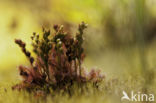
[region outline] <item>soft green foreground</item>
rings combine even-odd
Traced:
[[[103,73],[105,73],[105,78],[103,82],[101,84],[99,91],[95,90],[94,88],[90,87],[88,92],[84,92],[83,94],[78,94],[79,90],[76,88],[74,88],[76,93],[71,97],[67,95],[55,94],[55,96],[47,96],[47,98],[36,98],[31,94],[28,93],[24,91],[19,92],[17,91],[12,91],[11,87],[16,84],[20,82],[18,71],[17,69],[11,69],[0,71],[0,103],[130,103],[126,101],[121,101],[122,93],[123,90],[130,94],[132,90],[134,93],[138,93],[138,92],[150,94],[156,94],[156,77],[155,60],[156,54],[155,55],[156,48],[155,50],[154,46],[148,46],[144,55],[146,54],[146,67],[148,68],[143,69],[143,65],[144,64],[140,63],[141,59],[140,57],[138,48],[130,47],[116,50],[107,50],[101,54],[96,52],[95,56],[95,58],[93,54],[92,56],[89,55],[87,56],[91,58],[86,58],[85,63],[84,61],[84,66],[89,68],[94,66],[95,65],[102,70]],[[144,92],[145,90],[146,88],[146,92]],[[146,103],[148,102],[143,102]]]
[[[132,91],[133,91],[136,93],[140,92],[143,90],[144,84],[146,84],[148,93],[156,93],[156,82],[154,81],[148,85],[141,76],[134,75],[132,76],[124,76],[124,78],[120,78],[107,79],[107,78],[101,83],[100,90],[98,91],[91,87],[88,92],[82,93],[84,94],[79,94],[77,89],[75,87],[75,91],[78,92],[71,97],[67,96],[69,95],[64,95],[56,94],[56,96],[47,96],[47,98],[36,98],[32,95],[34,94],[30,94],[24,91],[19,92],[17,91],[12,91],[11,86],[12,86],[21,80],[18,79],[17,71],[13,70],[15,71],[5,71],[1,72],[0,77],[1,81],[0,79],[0,103],[121,103],[122,92],[123,90],[129,93]],[[130,103],[126,101],[125,101],[122,103]],[[152,80],[154,80],[153,77]]]

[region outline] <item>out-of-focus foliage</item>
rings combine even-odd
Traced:
[[[70,28],[65,28],[72,33],[76,30],[75,28],[77,23],[84,21],[88,23],[90,29],[87,30],[86,39],[85,45],[88,56],[85,61],[88,67],[95,65],[104,68],[107,73],[109,73],[115,70],[115,67],[119,72],[119,74],[124,71],[131,70],[138,70],[142,68],[142,64],[147,64],[151,68],[155,67],[154,61],[156,56],[154,52],[156,50],[154,46],[155,42],[156,14],[156,1],[154,0],[104,0],[41,0],[1,0],[0,3],[0,66],[0,70],[10,69],[14,69],[17,65],[22,63],[27,65],[26,58],[20,52],[17,48],[13,43],[14,38],[23,38],[29,45],[30,43],[29,37],[33,31],[41,31],[40,27],[50,28],[51,30],[53,24],[62,24]],[[94,61],[95,57],[99,57],[98,61]],[[147,56],[142,58],[143,57],[140,54]],[[112,65],[109,64],[111,61]],[[17,53],[19,54],[17,58]],[[27,48],[31,49],[30,47]]]
[[[18,93],[13,92],[9,89],[19,78],[17,74],[17,69],[15,69],[17,65],[22,64],[27,65],[26,59],[25,57],[14,43],[14,38],[22,38],[29,46],[30,42],[30,35],[35,31],[40,31],[37,33],[41,33],[41,26],[51,29],[53,24],[62,24],[66,27],[65,30],[69,31],[71,34],[75,32],[76,28],[76,24],[82,21],[88,22],[89,26],[86,32],[84,45],[86,49],[87,58],[84,61],[83,65],[89,68],[95,65],[99,68],[106,73],[106,77],[108,81],[104,81],[103,85],[102,92],[94,92],[93,88],[92,90],[81,96],[73,96],[73,98],[69,98],[65,96],[61,97],[59,95],[54,98],[49,97],[46,102],[66,102],[71,103],[75,102],[89,103],[94,102],[100,103],[121,102],[120,99],[121,95],[120,94],[122,90],[127,90],[129,93],[131,90],[138,91],[142,90],[145,86],[148,92],[156,93],[156,87],[155,89],[156,81],[155,77],[156,59],[156,13],[156,0],[0,0],[0,82],[0,102],[10,103],[33,102],[31,101],[43,103],[33,98],[33,96],[24,92]],[[122,79],[109,80],[108,78],[113,76],[114,77],[118,76]],[[27,49],[33,49],[28,46]],[[143,74],[145,78],[141,78]]]

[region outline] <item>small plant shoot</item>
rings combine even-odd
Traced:
[[[77,31],[75,38],[71,35],[64,31],[63,25],[59,26],[60,25],[54,25],[53,27],[55,31],[52,35],[50,30],[46,31],[48,30],[43,29],[43,34],[41,35],[34,33],[31,37],[32,41],[33,53],[37,56],[33,57],[31,52],[30,52],[26,49],[26,45],[22,40],[18,39],[15,40],[15,42],[22,50],[22,51],[28,59],[30,63],[30,66],[24,66],[20,65],[19,67],[20,75],[23,79],[21,83],[14,86],[11,88],[20,90],[23,89],[29,91],[42,90],[43,92],[50,93],[50,90],[57,91],[70,91],[71,88],[74,84],[79,85],[80,89],[84,84],[90,83],[97,87],[98,83],[103,80],[104,76],[100,74],[100,70],[92,70],[88,73],[82,66],[83,61],[85,57],[83,45],[84,39],[83,40],[84,31],[87,27],[87,23],[86,25],[83,21],[78,27],[78,33]]]

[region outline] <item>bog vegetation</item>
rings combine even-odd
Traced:
[[[83,45],[83,41],[84,41],[83,37],[84,29],[87,28],[87,23],[86,25],[83,21],[80,25],[79,23],[78,31],[75,37],[64,31],[63,25],[59,26],[60,25],[54,25],[54,27],[55,33],[53,34],[48,30],[43,29],[43,34],[41,35],[35,33],[31,36],[33,49],[33,53],[37,56],[33,57],[31,52],[30,52],[26,49],[26,45],[22,40],[18,39],[15,40],[15,43],[18,44],[22,51],[28,59],[30,63],[30,66],[26,67],[21,65],[19,67],[20,74],[23,78],[23,82],[14,86],[13,85],[13,89],[17,89],[19,90],[23,89],[36,92],[36,90],[40,90],[46,93],[50,93],[50,90],[57,91],[63,90],[65,92],[71,93],[71,87],[74,85],[78,85],[79,89],[80,88],[84,86],[88,83],[90,83],[96,88],[98,88],[98,84],[104,77],[105,76],[101,75],[99,70],[92,70],[88,73],[81,65],[85,57]]]

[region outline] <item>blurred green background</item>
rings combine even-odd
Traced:
[[[3,71],[13,70],[17,71],[16,67],[21,64],[28,65],[28,63],[24,55],[20,50],[20,49],[14,42],[14,38],[20,38],[27,43],[27,48],[31,49],[30,35],[34,32],[41,33],[42,31],[42,27],[52,29],[53,24],[63,24],[66,30],[73,34],[74,34],[78,25],[82,20],[89,24],[88,28],[85,32],[85,41],[84,45],[87,56],[84,62],[84,66],[87,68],[96,67],[94,68],[99,68],[108,76],[117,76],[131,74],[139,74],[143,72],[148,69],[151,70],[155,70],[156,64],[156,24],[156,0],[0,0],[0,73],[3,74]]]
[[[121,103],[120,99],[122,96],[122,91],[124,90],[129,93],[133,90],[137,93],[137,92],[150,93],[156,93],[156,23],[156,0],[0,0],[0,103],[54,103],[52,102],[59,103],[96,103]],[[17,83],[21,82],[17,67],[21,64],[29,66],[27,59],[18,46],[14,43],[14,39],[17,38],[21,39],[27,43],[26,49],[31,50],[31,41],[30,37],[33,32],[42,34],[42,27],[53,30],[53,24],[63,24],[66,30],[71,34],[75,35],[79,23],[83,21],[88,23],[88,27],[84,35],[85,39],[84,46],[86,54],[86,58],[84,61],[83,66],[88,69],[95,68],[101,69],[105,76],[104,82],[100,83],[104,86],[103,87],[100,92],[93,92],[94,88],[90,89],[92,92],[86,93],[80,96],[75,95],[71,98],[64,96],[57,95],[53,98],[49,97],[48,101],[39,101],[31,94],[23,92],[12,91],[11,87]]]

